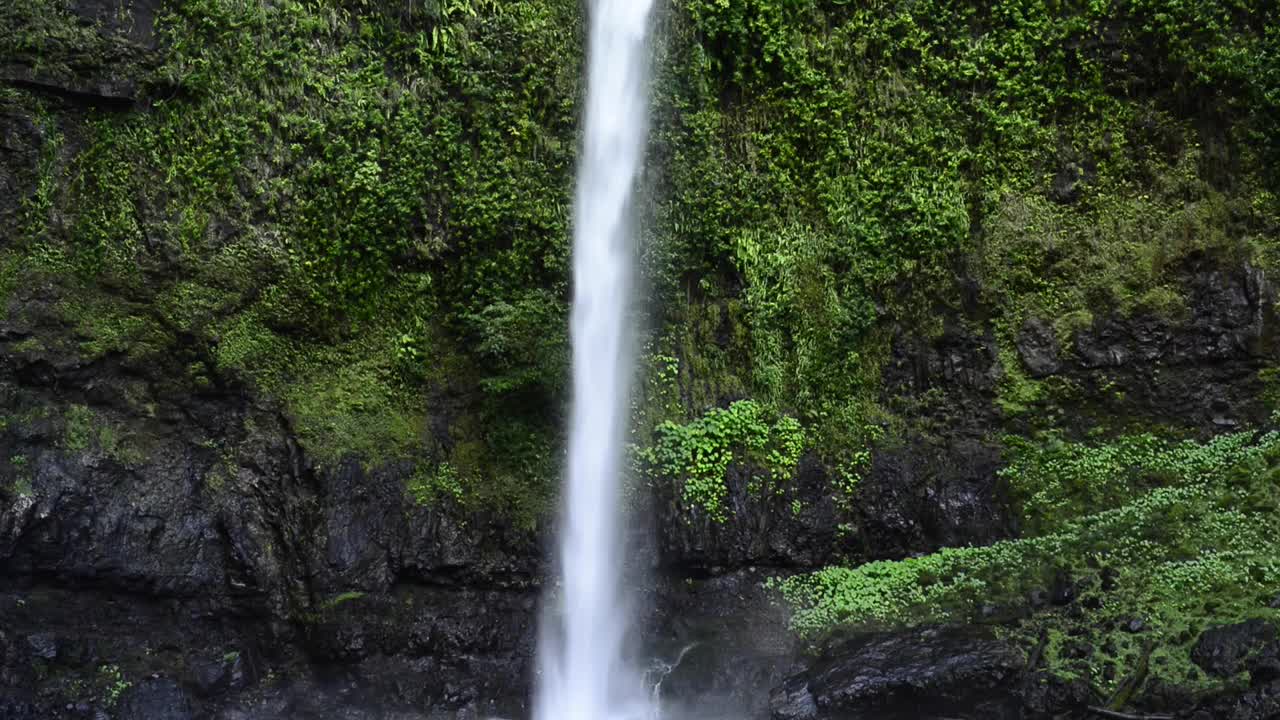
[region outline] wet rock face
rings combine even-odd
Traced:
[[[755,488],[749,468],[731,466],[727,475],[726,522],[718,522],[700,513],[696,518],[688,514],[674,494],[679,491],[673,484],[658,489],[656,529],[660,547],[660,564],[677,572],[694,574],[719,573],[754,565],[810,567],[820,566],[836,556],[849,544],[838,535],[839,513],[832,495],[827,469],[814,456],[804,456],[786,494],[777,494],[766,488]]]
[[[367,718],[398,708],[472,709],[485,715],[518,716],[526,707],[543,557],[540,538],[496,519],[443,506],[421,507],[405,496],[406,468],[369,471],[356,461],[322,470],[311,465],[280,417],[235,388],[192,394],[151,379],[177,370],[131,367],[123,356],[86,363],[54,346],[24,352],[11,349],[54,321],[50,303],[36,287],[17,293],[24,311],[0,323],[0,396],[12,421],[0,437],[0,594],[0,697],[11,706],[5,719],[29,704],[39,718],[88,718],[116,707],[139,717],[208,717],[223,708],[243,706],[255,718],[327,717],[335,702],[369,708]],[[79,419],[64,416],[67,406],[78,406]],[[229,460],[218,448],[238,448]]]
[[[119,717],[123,720],[192,720],[193,716],[190,700],[181,688],[171,680],[148,680],[124,692],[120,698]]]
[[[1186,316],[1172,319],[1140,314],[1127,318],[1112,317],[1096,319],[1093,325],[1077,333],[1060,372],[1078,384],[1079,396],[1092,405],[1073,408],[1082,423],[1092,423],[1095,415],[1120,412],[1135,417],[1175,418],[1213,433],[1265,419],[1266,409],[1258,400],[1263,390],[1257,373],[1278,355],[1274,287],[1258,269],[1248,266],[1221,266],[1205,261],[1192,263],[1184,269],[1183,286],[1187,299]]]
[[[1018,683],[1025,661],[1018,651],[980,631],[961,629],[925,629],[903,633],[865,635],[831,647],[806,671],[788,678],[771,696],[770,707],[774,720],[814,720],[825,718],[892,720],[958,718],[1021,718]]]
[[[0,716],[12,720],[34,720],[39,717],[35,706],[30,700],[27,692],[14,689],[0,689]]]
[[[937,338],[926,340],[904,333],[894,341],[893,352],[884,374],[884,403],[915,424],[899,444],[878,446],[859,492],[857,525],[860,549],[866,557],[896,558],[949,545],[983,544],[1010,535],[1012,524],[995,474],[1000,462],[999,448],[990,437],[991,428],[1000,426],[1000,418],[995,402],[1001,372],[994,337],[965,322],[951,318]]]
[[[1222,629],[1210,639],[1202,638],[1197,651],[1203,643],[1210,656],[1208,662],[1219,671],[1241,668],[1249,674],[1249,687],[1247,691],[1227,695],[1203,704],[1201,711],[1192,716],[1192,720],[1207,720],[1211,718],[1226,718],[1230,720],[1272,720],[1280,716],[1280,641],[1274,626],[1260,627],[1254,621]],[[1236,659],[1242,650],[1247,653],[1243,664]]]
[[[671,577],[660,580],[654,590],[654,603],[660,608],[652,622],[654,639],[651,655],[657,659],[650,676],[660,681],[659,696],[672,706],[672,718],[756,718],[768,716],[769,689],[779,684],[792,668],[798,653],[797,641],[787,628],[787,613],[767,592],[764,581],[774,573],[764,569],[747,569],[696,580]]]
[[[1022,653],[977,627],[931,627],[885,633],[868,633],[833,643],[776,686],[770,695],[769,712],[774,720],[965,720],[1099,717],[1090,707],[1102,705],[1096,693],[1084,679],[1067,680],[1030,667]],[[1248,672],[1248,686],[1217,697],[1198,698],[1178,688],[1155,684],[1145,687],[1143,701],[1156,714],[1188,720],[1273,720],[1280,711],[1280,643],[1275,626],[1260,619],[1204,631],[1196,645],[1191,658],[1207,672],[1222,678]]]
[[[878,558],[896,558],[949,545],[983,544],[1008,536],[1010,529],[995,473],[999,466],[999,450],[990,443],[962,438],[945,439],[913,436],[902,447],[884,449],[876,454],[859,498],[859,536],[866,555]]]
[[[1059,344],[1053,329],[1049,324],[1038,318],[1029,318],[1024,324],[1015,342],[1021,361],[1031,377],[1039,378],[1057,373],[1062,367]]]
[[[30,189],[34,187],[39,159],[39,151],[43,143],[42,133],[30,117],[15,110],[8,110],[0,103],[0,226],[11,226],[16,223],[23,200],[29,196]]]
[[[138,98],[142,81],[155,62],[154,52],[157,48],[155,33],[155,17],[161,0],[73,0],[66,4],[66,12],[51,5],[41,22],[74,28],[76,40],[70,43],[61,39],[74,33],[50,34],[38,52],[22,51],[0,59],[0,82],[27,89],[75,103],[106,110],[128,110]]]
[[[1224,268],[1208,266],[1192,266],[1185,280],[1188,297],[1189,318],[1180,322],[1140,316],[1128,320],[1117,318],[1105,319],[1077,335],[1074,349],[1083,367],[1093,368],[1159,361],[1172,365],[1241,358],[1258,353],[1265,338],[1269,299],[1274,299],[1274,290],[1261,272],[1251,267]]]
[[[1243,623],[1210,629],[1201,634],[1192,652],[1192,661],[1208,674],[1223,678],[1230,677],[1251,668],[1250,661],[1259,656],[1265,647],[1272,645],[1272,656],[1277,632],[1275,626],[1263,620],[1252,620]],[[1268,664],[1262,669],[1267,675],[1270,669]]]

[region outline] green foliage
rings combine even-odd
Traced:
[[[115,62],[124,65],[133,62],[126,49],[114,44],[92,23],[83,21],[80,16],[72,11],[72,4],[67,0],[13,0],[0,7],[0,26],[9,30],[0,35],[0,56],[10,61],[26,64],[40,77],[64,82],[76,78],[76,69],[96,63]],[[130,11],[123,7],[118,10],[117,19],[123,22],[131,21]]]
[[[751,328],[751,358],[754,386],[772,405],[799,409],[806,423],[816,428],[832,456],[863,438],[850,431],[865,422],[867,405],[872,402],[881,358],[862,349],[875,347],[875,310],[864,289],[847,274],[835,273],[834,268],[848,265],[853,247],[832,237],[791,229],[771,236],[751,232],[739,239],[734,258],[746,281],[744,292],[745,321]]]
[[[812,637],[841,625],[891,625],[969,617],[985,604],[1019,605],[1030,591],[1048,586],[1055,576],[1069,576],[1082,594],[1083,615],[1060,610],[1037,614],[1010,625],[1009,634],[1030,647],[1042,636],[1073,637],[1091,652],[1072,654],[1059,645],[1048,649],[1049,669],[1065,676],[1084,676],[1103,690],[1112,691],[1137,663],[1150,643],[1151,677],[1165,681],[1209,687],[1210,681],[1189,668],[1189,645],[1203,628],[1251,617],[1280,618],[1268,605],[1280,588],[1280,554],[1270,537],[1280,515],[1280,432],[1224,434],[1206,443],[1167,443],[1148,436],[1127,437],[1101,446],[1072,445],[1052,438],[1041,445],[1018,441],[1011,451],[1016,458],[1007,474],[1015,485],[1037,490],[1028,504],[1034,535],[985,547],[949,548],[921,557],[870,563],[854,568],[834,568],[773,583],[794,606],[793,626]],[[1136,618],[1147,628],[1139,634],[1120,630]]]
[[[22,201],[22,242],[0,253],[0,299],[25,276],[54,284],[83,359],[173,364],[168,374],[201,389],[241,382],[282,407],[323,463],[351,455],[455,468],[467,493],[530,513],[550,495],[565,390],[569,209],[581,96],[582,4],[571,0],[448,0],[428,3],[189,0],[159,9],[156,68],[115,32],[78,21],[65,1],[16,0],[0,9],[0,53],[52,79],[73,81],[76,68],[108,66],[142,81],[137,112],[58,113],[26,91],[5,90],[1,102],[31,116],[43,139],[31,188]],[[1178,316],[1185,304],[1175,278],[1180,262],[1199,253],[1274,263],[1280,203],[1272,190],[1280,156],[1280,24],[1265,5],[1171,0],[1065,5],[1049,0],[846,2],[833,0],[681,0],[667,10],[656,52],[652,153],[639,213],[647,220],[641,260],[659,312],[656,343],[677,375],[644,392],[637,443],[661,442],[652,429],[746,396],[804,425],[806,443],[837,468],[848,498],[878,428],[892,424],[880,407],[879,377],[895,332],[933,332],[937,305],[957,305],[956,276],[976,276],[996,326],[1005,373],[999,400],[1008,412],[1030,414],[1050,399],[1052,387],[1019,374],[1011,340],[1027,315],[1052,318],[1064,339],[1100,308]],[[449,439],[421,451],[426,413],[453,418]],[[1070,199],[1053,201],[1059,177],[1074,181]],[[718,484],[697,480],[710,502]]]
[[[66,410],[64,416],[63,447],[68,451],[79,453],[96,450],[109,458],[126,466],[138,466],[146,461],[145,449],[137,436],[125,426],[100,416],[87,406],[72,403]]]
[[[386,346],[391,344],[390,338],[382,337],[374,347],[371,342],[338,346],[323,351],[299,349],[294,356],[298,365],[293,382],[281,392],[299,440],[314,457],[327,464],[336,464],[349,454],[364,459],[386,460],[409,457],[421,446],[426,408],[409,406],[396,389],[395,374]]]
[[[65,448],[73,452],[83,452],[89,449],[95,433],[95,414],[85,405],[72,405],[66,411],[63,443]]]
[[[1262,399],[1266,406],[1273,414],[1280,411],[1280,368],[1265,368],[1259,372],[1259,379],[1263,385]]]
[[[563,391],[568,206],[580,46],[578,5],[560,0],[513,5],[483,0],[462,0],[391,9],[378,2],[339,5],[198,0],[163,7],[156,17],[160,66],[143,78],[145,112],[92,112],[75,128],[75,153],[65,153],[61,133],[70,126],[40,114],[43,134],[35,191],[24,201],[25,247],[6,249],[0,268],[0,290],[8,291],[19,272],[35,271],[60,286],[62,315],[74,326],[80,354],[90,362],[120,353],[135,361],[181,363],[173,374],[203,389],[227,380],[242,381],[283,404],[308,449],[326,464],[352,454],[377,463],[426,451],[419,450],[427,387],[481,385],[485,398],[465,410],[471,415],[460,444],[514,437],[527,454],[509,462],[546,475],[553,428],[529,425]],[[113,33],[79,32],[64,4],[18,2],[0,11],[0,28],[17,57],[69,63],[80,49],[117,47]],[[511,479],[487,460],[467,477]],[[39,110],[41,102],[20,92],[13,101]]]
[[[655,444],[637,451],[639,460],[656,475],[655,480],[670,480],[680,484],[682,505],[690,512],[698,510],[716,522],[727,522],[728,516],[724,501],[728,492],[726,474],[731,464],[738,463],[764,474],[758,487],[769,486],[775,491],[781,490],[794,472],[805,446],[805,434],[799,422],[790,416],[777,416],[772,421],[765,407],[754,401],[745,400],[733,403],[728,408],[711,410],[699,419],[683,425],[669,421],[657,426]]]
[[[631,432],[633,438],[650,438],[656,426],[665,421],[683,418],[685,406],[680,392],[681,363],[679,358],[658,349],[651,343],[640,352],[640,376],[643,380],[631,395]]]
[[[58,308],[63,319],[73,326],[79,354],[86,360],[92,361],[114,354],[119,354],[133,360],[148,359],[165,352],[172,342],[172,335],[150,313],[148,308],[107,298],[92,292],[81,290],[69,290]]]
[[[862,481],[864,472],[869,469],[872,459],[872,444],[882,439],[885,432],[880,426],[869,425],[862,429],[861,435],[867,439],[868,444],[856,450],[846,451],[844,460],[835,465],[832,475],[832,483],[836,491],[834,498],[838,504],[848,509],[852,504]]]
[[[1066,442],[1052,432],[1034,440],[1007,437],[1008,463],[999,473],[1009,483],[1026,521],[1033,530],[1049,528],[1099,508],[1115,507],[1154,488],[1205,480],[1222,475],[1230,468],[1267,455],[1280,445],[1280,435],[1268,434],[1259,439],[1249,432],[1220,435],[1203,444],[1190,440],[1172,443],[1148,434],[1123,436],[1103,445],[1092,446]]]
[[[485,377],[481,379],[481,387],[494,395],[537,389],[554,396],[561,390],[567,375],[569,362],[566,311],[562,303],[548,292],[534,289],[513,302],[497,301],[466,317],[478,340],[473,349],[485,364]]]
[[[30,498],[34,495],[34,490],[29,465],[29,459],[24,455],[13,455],[8,461],[13,477],[12,481],[8,488],[8,494],[19,499]]]
[[[9,300],[12,293],[16,288],[20,277],[22,260],[20,256],[0,251],[0,316],[8,317],[9,307]]]
[[[1024,412],[1050,398],[1013,370],[1012,336],[1030,313],[1055,320],[1068,336],[1093,309],[1180,316],[1185,304],[1175,277],[1182,261],[1199,253],[1238,258],[1264,254],[1276,226],[1259,142],[1275,146],[1275,22],[1275,9],[1215,2],[1191,4],[1168,0],[1064,6],[1048,0],[954,3],[933,1],[846,3],[805,0],[689,0],[676,9],[669,49],[661,58],[656,133],[663,171],[657,227],[670,246],[649,261],[671,297],[742,298],[750,385],[740,393],[782,403],[812,428],[815,442],[828,456],[863,443],[853,432],[876,417],[877,371],[887,352],[886,320],[928,330],[932,302],[957,303],[951,281],[960,257],[996,316],[1006,372],[999,401],[1011,415]],[[1225,139],[1203,130],[1229,126]]]
[[[135,273],[145,231],[136,204],[142,178],[133,165],[138,146],[147,141],[143,133],[120,118],[106,117],[91,121],[88,130],[96,140],[79,154],[69,183],[67,205],[76,209],[70,230],[70,262],[83,276],[93,277],[101,273],[121,279]]]
[[[442,463],[430,472],[425,468],[418,468],[408,481],[407,490],[412,499],[420,506],[429,506],[446,496],[456,502],[462,502],[466,496],[463,482],[455,468],[450,463]]]
[[[117,704],[122,694],[132,686],[132,682],[126,680],[119,666],[115,664],[103,664],[98,669],[98,680],[102,690],[102,701],[107,707],[112,708]]]
[[[319,607],[323,611],[333,610],[341,606],[361,599],[365,597],[366,593],[359,591],[347,591],[334,596],[321,603]]]

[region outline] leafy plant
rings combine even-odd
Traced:
[[[712,409],[699,419],[683,425],[669,421],[657,426],[655,444],[637,451],[640,461],[656,475],[656,479],[670,479],[680,484],[680,499],[687,510],[701,512],[721,524],[729,519],[724,502],[728,493],[726,474],[731,464],[737,462],[765,475],[761,485],[781,489],[794,472],[805,446],[804,432],[799,422],[788,416],[779,416],[771,422],[763,406],[753,401],[738,401],[723,409]]]

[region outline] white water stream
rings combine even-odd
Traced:
[[[620,585],[622,518],[619,506],[620,469],[632,370],[632,345],[627,319],[635,253],[629,216],[634,188],[641,166],[647,130],[647,32],[651,0],[591,0],[588,89],[583,153],[579,170],[574,223],[574,301],[572,313],[573,397],[559,566],[561,584],[542,631],[534,720],[649,720],[656,716],[640,670],[629,664],[624,644],[631,616]]]

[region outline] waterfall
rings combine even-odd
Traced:
[[[643,682],[643,673],[628,663],[624,646],[630,616],[620,585],[621,516],[619,490],[632,361],[627,318],[634,261],[632,230],[629,220],[631,200],[643,156],[647,126],[647,27],[651,0],[591,0],[588,69],[584,143],[575,202],[573,263],[574,295],[571,323],[573,350],[573,401],[559,563],[560,585],[542,627],[535,720],[646,720],[654,716]]]

